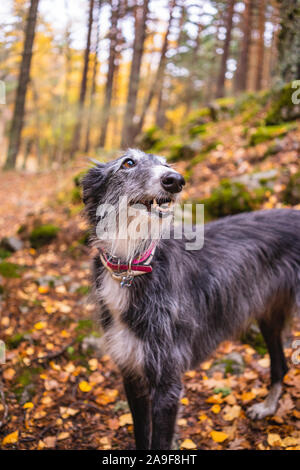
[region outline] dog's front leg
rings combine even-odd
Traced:
[[[152,440],[151,449],[160,450],[167,450],[171,449],[173,440],[179,404],[178,404],[182,388],[180,380],[176,381],[172,378],[172,382],[158,385],[153,392],[152,411],[152,423],[153,427],[152,432]]]
[[[151,417],[151,409],[150,396],[147,388],[139,378],[133,378],[123,377],[125,391],[134,422],[134,431],[137,450],[145,450],[150,449],[151,441],[151,432],[152,428]]]

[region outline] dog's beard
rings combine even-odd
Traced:
[[[163,217],[159,217],[155,211],[149,211],[143,206],[139,204],[126,206],[123,210],[116,213],[114,208],[110,209],[102,220],[100,230],[98,225],[96,231],[97,235],[93,242],[94,246],[102,248],[111,255],[123,260],[129,261],[146,252],[149,248],[158,243],[162,236],[170,231],[170,226],[173,219],[172,214],[168,214]],[[123,212],[127,210],[127,217]]]

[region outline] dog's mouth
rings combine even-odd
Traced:
[[[173,212],[174,202],[175,202],[172,198],[168,197],[161,197],[159,198],[154,198],[152,199],[139,201],[138,205],[139,204],[145,206],[148,212],[156,214],[160,216],[165,216],[170,214]]]

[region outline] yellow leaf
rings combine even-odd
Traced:
[[[66,439],[70,436],[69,432],[62,432],[57,436],[57,440],[62,440]]]
[[[48,293],[49,291],[49,286],[39,286],[38,289],[39,293],[44,294]]]
[[[5,380],[12,380],[16,372],[15,371],[13,368],[9,368],[7,369],[3,372],[3,376]]]
[[[223,401],[223,400],[220,395],[221,394],[215,394],[206,399],[206,402],[209,403],[221,404]]]
[[[30,409],[34,407],[34,404],[31,402],[26,402],[23,406],[24,409]]]
[[[79,389],[83,392],[89,392],[92,388],[92,386],[86,381],[81,381],[79,384]]]
[[[62,337],[66,338],[70,337],[70,333],[65,330],[62,330],[60,334]]]
[[[19,431],[16,431],[11,433],[7,435],[6,435],[2,441],[2,445],[11,444],[17,443],[18,441],[19,435]]]
[[[235,405],[231,407],[226,407],[225,411],[227,412],[224,414],[224,420],[229,421],[231,421],[239,417],[241,412],[241,408],[239,405]]]
[[[186,397],[184,397],[180,400],[183,405],[188,405],[189,403],[189,399]]]
[[[258,363],[261,367],[265,368],[269,368],[270,366],[270,358],[268,357],[264,357],[266,358],[263,358],[259,360],[258,359]]]
[[[119,417],[119,422],[120,426],[131,425],[133,424],[132,416],[131,413],[127,413],[122,415]]]
[[[177,422],[178,426],[186,426],[187,424],[187,420],[184,418],[179,418]]]
[[[98,360],[94,358],[93,358],[88,361],[88,362],[90,370],[94,371],[97,370],[98,366]]]
[[[252,392],[244,392],[241,396],[242,401],[244,402],[248,402],[254,399],[255,398],[255,394]]]
[[[226,433],[217,431],[211,431],[210,435],[211,437],[215,442],[220,443],[224,441],[228,438],[228,435]]]
[[[107,389],[101,393],[96,399],[96,402],[101,405],[105,405],[109,403],[113,403],[118,395],[118,391],[115,389]]]
[[[282,441],[282,445],[285,447],[294,446],[298,446],[296,445],[300,444],[300,438],[291,437],[287,436]]]
[[[206,420],[207,419],[207,415],[203,413],[204,414],[200,414],[199,417],[199,421],[201,422]]]
[[[211,407],[211,411],[216,414],[218,414],[221,410],[221,408],[219,404],[215,404]]]
[[[282,444],[282,442],[279,434],[273,433],[269,433],[268,436],[267,440],[269,445],[272,446],[281,446]]]
[[[40,330],[46,327],[47,325],[47,323],[42,321],[41,322],[37,322],[34,326],[34,327],[36,330]]]
[[[185,376],[189,377],[190,378],[194,378],[196,374],[196,371],[194,370],[189,370],[191,371],[187,371],[185,374]]]
[[[196,449],[197,447],[195,443],[190,439],[185,439],[181,444],[180,448],[181,447],[183,449]]]

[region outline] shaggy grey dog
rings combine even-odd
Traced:
[[[119,196],[127,195],[128,207],[134,203],[141,203],[146,207],[142,217],[159,217],[163,227],[165,215],[184,185],[183,177],[167,165],[163,158],[129,149],[121,158],[106,164],[99,163],[89,170],[83,181],[84,197],[86,212],[92,228],[92,242],[97,250],[93,267],[95,290],[100,309],[100,319],[108,352],[120,368],[123,376],[125,389],[133,417],[137,449],[171,449],[181,389],[181,376],[187,370],[193,368],[211,354],[221,341],[231,338],[246,328],[252,318],[257,320],[271,356],[271,390],[264,402],[252,406],[248,412],[252,419],[261,419],[276,412],[282,388],[282,380],[287,370],[281,339],[282,329],[297,305],[300,277],[300,212],[292,209],[261,211],[228,217],[205,225],[204,245],[202,249],[187,252],[184,239],[145,239],[124,242],[124,227],[116,233],[113,241],[97,237],[98,222],[105,219],[105,213],[98,208],[105,202],[116,208]],[[147,261],[132,260],[142,255]],[[154,214],[149,210],[154,204],[156,210]]]

